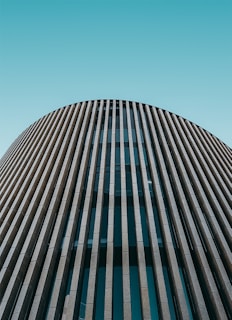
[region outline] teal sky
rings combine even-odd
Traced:
[[[169,110],[194,122],[211,132],[231,147],[232,143],[231,127],[232,111],[232,1],[228,0],[149,0],[126,0],[122,1],[40,0],[21,1],[17,0],[0,0],[0,154],[0,158],[13,141],[24,129],[44,115],[62,106],[83,100],[105,98],[128,99],[147,103]]]

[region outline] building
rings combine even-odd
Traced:
[[[96,100],[77,103],[57,110],[43,117],[26,129],[11,146],[1,161],[1,254],[0,258],[1,270],[1,319],[199,319],[229,319],[232,313],[231,296],[231,215],[231,149],[211,134],[193,123],[167,111],[141,103],[118,100]]]

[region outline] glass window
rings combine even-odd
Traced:
[[[115,218],[114,225],[114,246],[119,247],[121,247],[122,243],[121,234],[122,233],[121,228],[121,206],[117,206],[116,208],[115,206],[115,211],[114,220]]]
[[[165,284],[167,295],[169,307],[171,315],[171,319],[176,319],[176,312],[174,302],[174,295],[172,291],[171,280],[168,270],[166,262],[166,258],[165,251],[163,248],[160,248],[160,253],[162,262],[162,266],[164,277]]]
[[[150,302],[151,318],[154,319],[160,319],[158,311],[157,295],[156,294],[154,278],[152,266],[147,266],[146,268],[148,284],[149,296]]]
[[[121,196],[121,186],[120,171],[120,166],[116,166],[115,169],[115,196],[117,197]]]
[[[130,165],[130,157],[129,150],[129,146],[125,146],[124,148],[125,156],[125,165]]]
[[[89,268],[85,268],[83,274],[83,281],[81,297],[80,305],[79,310],[79,319],[85,319],[86,304],[87,294],[88,281],[89,275]]]
[[[113,263],[114,267],[113,272],[113,319],[117,320],[118,319],[123,319],[123,296],[122,275],[122,250],[121,246],[119,247],[115,247],[114,250],[114,259]]]
[[[123,298],[122,279],[122,267],[120,266],[116,266],[114,267],[113,276],[113,319],[117,320],[118,319],[123,319]]]
[[[123,125],[124,129],[127,129],[127,118],[126,109],[124,105],[123,110]]]
[[[127,143],[129,142],[128,134],[128,130],[126,129],[124,129],[124,142]]]
[[[191,311],[191,306],[189,298],[188,293],[186,286],[184,277],[182,268],[180,266],[179,268],[180,277],[181,279],[183,288],[186,302],[189,314],[189,318],[192,319],[193,319],[192,310]]]
[[[66,284],[66,295],[68,295],[70,291],[71,282],[73,273],[73,270],[75,258],[76,251],[74,248],[72,251],[70,263],[69,268],[68,278]]]
[[[120,129],[119,128],[115,130],[115,139],[116,143],[119,143],[120,141]]]
[[[115,157],[116,165],[120,165],[120,148],[119,144],[116,144],[115,153]],[[119,169],[120,171],[120,168]]]
[[[108,217],[108,208],[109,196],[108,194],[104,194],[104,199],[102,215],[101,228],[101,246],[106,246],[107,240],[107,235]]]
[[[138,166],[139,166],[140,162],[139,164],[139,157],[137,145],[134,144],[134,155],[135,165]]]
[[[119,108],[116,108],[116,129],[119,129],[120,127],[120,121],[119,112]]]
[[[140,292],[139,279],[138,272],[138,268],[135,264],[134,266],[130,265],[130,280],[131,298],[131,305],[132,319],[142,319],[141,303]]]
[[[142,228],[143,238],[144,246],[148,246],[151,244],[149,244],[148,227],[147,222],[146,211],[144,206],[140,206],[140,210],[141,220]],[[140,198],[142,198],[141,196]]]
[[[134,212],[133,201],[132,197],[130,197],[126,200],[128,201],[127,216],[129,225],[128,232],[128,236],[129,246],[131,247],[135,247],[136,245],[136,238],[135,229]]]
[[[176,315],[175,310],[173,298],[170,283],[170,281],[167,268],[164,264],[163,266],[163,270],[165,283],[166,289],[168,300],[169,307],[171,315],[171,319],[176,319]]]
[[[126,186],[127,196],[131,196],[132,194],[132,187],[131,174],[130,165],[126,165],[125,167],[126,171]]]
[[[80,289],[80,293],[79,308],[79,315],[78,319],[84,319],[85,317],[86,305],[87,295],[88,283],[89,275],[90,259],[91,255],[91,251],[90,249],[86,249],[85,256],[83,273],[82,282]]]
[[[104,311],[105,291],[105,279],[106,267],[105,269],[106,261],[106,250],[105,248],[101,248],[100,250],[99,263],[99,267],[97,271],[97,277],[96,292],[95,311],[95,319],[104,319]]]
[[[96,208],[92,208],[91,210],[91,214],[89,226],[88,239],[88,247],[92,247],[93,235],[94,230],[94,226],[95,218]]]

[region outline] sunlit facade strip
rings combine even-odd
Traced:
[[[120,100],[93,100],[70,105],[50,113],[27,128],[14,142],[0,161],[1,198],[0,205],[0,279],[1,319],[159,319],[229,319],[232,313],[231,288],[232,263],[231,258],[231,149],[213,135],[188,120],[167,111],[142,103]]]

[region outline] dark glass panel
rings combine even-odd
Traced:
[[[127,129],[124,129],[124,142],[127,143],[129,142],[128,131]]]
[[[114,246],[121,247],[122,243],[121,234],[122,233],[121,228],[121,206],[117,206],[119,207],[115,207],[114,213],[115,211],[114,220]]]
[[[135,229],[134,212],[133,201],[132,197],[127,198],[128,202],[127,215],[129,227],[128,230],[128,237],[129,245],[130,247],[135,246],[136,246],[136,236]]]
[[[81,277],[80,276],[79,286],[78,290],[80,294],[79,295],[79,300],[77,300],[77,304],[76,309],[77,307],[79,315],[78,319],[84,319],[85,317],[86,304],[87,296],[88,283],[89,275],[90,262],[91,254],[91,250],[86,248],[84,262],[84,266]]]
[[[180,267],[179,266],[179,271],[182,284],[184,292],[186,302],[188,310],[189,315],[189,319],[193,320],[192,307],[190,302],[188,293],[187,288],[186,286],[184,277],[182,268]]]
[[[150,245],[148,233],[148,227],[147,222],[146,211],[144,206],[140,206],[141,221],[143,237],[144,246],[148,246],[147,247]],[[142,198],[141,196],[140,198]]]
[[[130,165],[126,165],[125,167],[126,171],[126,185],[127,197],[130,196],[132,196],[132,187],[131,172]]]
[[[127,116],[126,109],[127,108],[123,107],[123,128],[125,129],[129,128],[127,126]],[[125,131],[127,131],[126,129]]]
[[[165,283],[166,289],[168,300],[169,307],[171,315],[171,319],[176,319],[176,315],[175,310],[173,298],[170,284],[170,280],[167,268],[164,264],[163,266],[163,270]]]
[[[130,165],[130,160],[129,147],[125,146],[124,148],[125,156],[125,165]]]
[[[88,283],[89,273],[89,268],[85,268],[83,274],[83,283],[81,295],[81,298],[79,310],[79,315],[78,319],[85,319],[86,304],[87,294]]]
[[[95,313],[95,319],[99,319],[100,320],[104,319],[104,311],[105,291],[105,286],[106,260],[106,250],[103,248],[100,249],[99,263],[99,267],[97,271],[97,276],[96,295],[95,306],[95,310],[94,315]]]
[[[118,145],[116,145],[115,152],[115,157],[116,165],[120,165],[120,146]],[[115,168],[118,169],[119,173],[120,172],[120,168]]]
[[[119,319],[123,319],[123,297],[122,276],[122,247],[118,247],[114,249],[114,259],[113,263],[114,267],[113,274],[113,319],[117,320]]]
[[[95,207],[91,209],[90,218],[89,227],[88,238],[88,242],[87,244],[89,248],[92,247],[93,235],[94,229],[94,225],[96,212],[96,208]]]
[[[116,129],[119,129],[120,127],[120,121],[119,112],[119,108],[116,108]]]
[[[171,315],[171,319],[176,319],[176,314],[174,298],[173,285],[172,287],[171,279],[167,265],[165,250],[162,248],[160,248],[161,257],[162,263],[163,272],[164,276],[165,284],[167,295],[169,307]]]
[[[119,128],[115,130],[115,139],[116,143],[119,143],[120,141],[120,129]]]
[[[160,319],[158,310],[159,312],[157,297],[155,287],[154,277],[153,272],[152,266],[147,266],[146,268],[147,274],[148,286],[150,303],[151,317],[153,319]]]
[[[131,298],[131,305],[132,319],[138,320],[142,319],[141,300],[140,293],[139,278],[138,273],[138,269],[137,265],[135,266],[130,265],[130,280]]]
[[[101,246],[105,246],[107,242],[107,238],[108,220],[108,208],[109,196],[108,194],[104,194],[104,198],[102,214],[101,229],[101,237],[100,242],[101,240]]]
[[[134,149],[133,147],[134,151],[134,157],[135,165],[138,166],[140,165],[139,161],[139,157],[137,145],[134,145]]]

